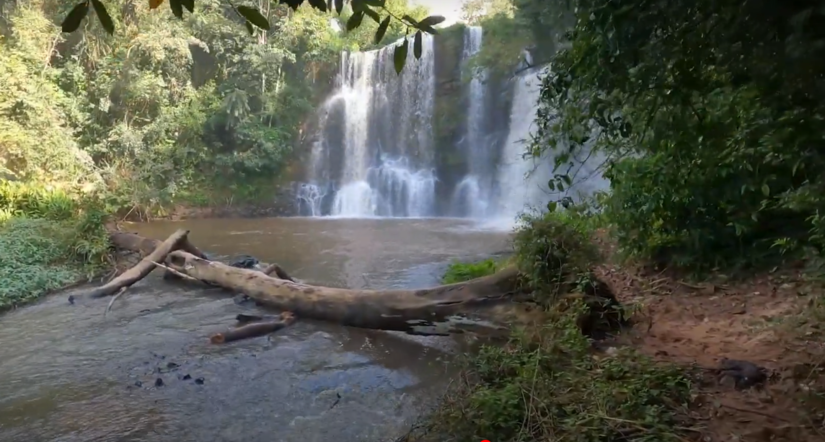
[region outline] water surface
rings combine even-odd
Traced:
[[[237,305],[221,290],[170,285],[153,274],[130,289],[104,318],[107,300],[85,300],[69,306],[65,294],[53,296],[38,304],[0,316],[0,442],[124,441],[226,442],[323,441],[391,441],[404,431],[444,388],[449,375],[449,340],[354,329],[303,320],[277,334],[220,346],[208,344],[208,336],[231,326],[237,312],[256,313],[256,307]],[[199,220],[131,225],[127,228],[161,240],[179,227],[191,229],[190,239],[207,253],[223,256],[246,254],[281,265],[295,277],[316,284],[356,288],[416,288],[435,285],[450,259],[480,258],[507,249],[506,234],[481,230],[466,222],[447,219],[286,219]]]

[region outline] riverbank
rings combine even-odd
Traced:
[[[820,441],[825,427],[825,379],[822,366],[825,361],[822,325],[825,314],[825,290],[797,269],[776,269],[734,281],[718,273],[697,284],[618,259],[614,242],[599,230],[590,237],[602,256],[593,268],[593,276],[610,287],[632,326],[616,329],[605,339],[588,339],[581,331],[583,306],[561,303],[548,310],[546,322],[517,329],[506,346],[487,346],[464,360],[462,372],[435,413],[409,437],[413,441],[453,441],[482,439],[506,441],[567,440],[691,441],[718,442],[733,440],[749,442],[779,441],[796,442]],[[494,271],[498,264],[488,260],[477,263],[455,263],[445,273],[445,280],[456,281]],[[741,361],[729,370],[721,370],[725,359]],[[752,367],[764,368],[765,379],[757,379],[762,375],[747,372]]]

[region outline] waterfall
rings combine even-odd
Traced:
[[[324,115],[321,119],[320,140],[312,146],[310,181],[317,188],[315,200],[320,201],[327,195],[332,196],[328,210],[321,201],[315,207],[321,213],[345,217],[423,217],[435,215],[435,183],[432,123],[435,89],[433,37],[425,34],[422,43],[422,57],[416,61],[411,47],[404,71],[399,75],[394,71],[393,54],[396,44],[377,50],[362,52],[345,52],[341,54],[338,90],[324,103]]]
[[[567,172],[572,181],[570,187],[561,191],[550,191],[547,184],[554,174],[554,152],[546,150],[540,158],[525,156],[531,136],[538,103],[542,77],[549,72],[549,66],[528,70],[515,78],[508,136],[504,146],[497,173],[498,191],[493,218],[496,224],[508,227],[514,225],[517,215],[533,208],[544,209],[548,202],[568,196],[575,202],[598,191],[609,190],[610,183],[601,174],[598,168],[605,159],[601,153],[592,156],[588,145],[572,157],[568,168],[564,168],[557,173]]]
[[[531,207],[545,208],[548,201],[569,195],[576,201],[579,192],[589,193],[610,188],[597,169],[600,161],[583,152],[583,158],[573,158],[570,173],[575,182],[561,195],[550,192],[546,182],[553,176],[553,151],[538,159],[524,157],[536,114],[541,83],[540,78],[548,67],[529,68],[530,54],[525,51],[518,75],[509,80],[490,75],[485,69],[471,69],[471,60],[482,49],[483,32],[480,27],[468,26],[437,47],[433,44],[439,36],[423,35],[421,59],[414,59],[412,47],[401,75],[394,71],[393,53],[400,41],[378,50],[341,53],[336,87],[316,111],[314,138],[309,140],[309,157],[305,164],[305,179],[293,189],[300,214],[310,216],[362,217],[417,217],[454,216],[492,222],[495,227],[511,227],[519,213]],[[470,76],[469,81],[462,82],[459,73]]]
[[[485,70],[478,69],[473,72],[467,89],[467,101],[468,107],[463,149],[467,157],[468,169],[467,174],[456,186],[453,198],[454,214],[458,216],[477,218],[485,218],[488,214],[494,183],[495,149],[487,136],[486,83],[487,74]],[[483,29],[479,26],[468,26],[464,32],[464,41],[461,66],[463,71],[467,70],[469,61],[482,49]]]
[[[552,174],[552,160],[545,158],[536,159],[524,156],[530,139],[538,102],[541,82],[537,72],[532,70],[515,77],[508,136],[503,149],[496,176],[499,188],[495,206],[495,218],[505,221],[514,219],[518,214],[532,206],[544,206],[550,199],[547,183]]]

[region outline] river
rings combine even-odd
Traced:
[[[238,305],[223,292],[168,284],[153,274],[130,289],[104,318],[107,301],[82,299],[70,306],[65,292],[0,317],[0,442],[138,441],[149,442],[392,441],[404,433],[445,387],[449,380],[452,342],[449,338],[427,338],[349,328],[304,320],[273,335],[224,345],[210,345],[207,336],[232,326],[236,313],[255,313],[255,306]],[[447,219],[372,219],[274,218],[270,219],[218,219],[136,224],[126,227],[144,235],[162,239],[179,227],[190,229],[192,243],[211,254],[223,257],[247,253],[267,262],[277,262],[296,278],[315,284],[356,288],[417,288],[435,285],[451,259],[482,258],[509,248],[506,233],[476,229],[470,222]]]

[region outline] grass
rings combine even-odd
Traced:
[[[450,284],[462,282],[490,275],[496,272],[499,266],[494,259],[490,258],[481,261],[473,262],[466,262],[456,261],[450,264],[442,278],[443,284]]]
[[[77,219],[67,220],[12,218],[0,222],[0,296],[0,311],[11,309],[36,300],[44,294],[79,280],[83,277],[97,272],[106,264],[105,257],[108,250],[108,239],[102,220],[104,216],[100,212],[90,211],[79,213]]]
[[[488,439],[499,441],[525,442],[538,440],[603,442],[620,440],[631,442],[656,442],[679,441],[690,431],[687,410],[690,400],[692,385],[690,378],[678,367],[659,364],[629,349],[618,350],[611,356],[597,356],[592,353],[590,342],[577,328],[576,319],[585,307],[579,305],[545,324],[540,330],[518,331],[505,346],[484,345],[477,354],[467,357],[460,381],[454,384],[439,408],[430,419],[426,437],[420,439],[444,442]]]
[[[516,253],[514,259],[533,294],[533,298],[547,310],[549,320],[543,325],[515,330],[505,345],[483,345],[477,353],[463,357],[461,378],[453,385],[436,411],[428,420],[424,433],[415,435],[415,440],[446,442],[488,439],[503,442],[554,441],[587,442],[625,441],[630,442],[657,442],[682,441],[691,433],[688,412],[693,387],[691,377],[680,367],[660,364],[630,349],[622,349],[599,355],[593,352],[590,339],[583,334],[581,319],[588,314],[588,307],[582,297],[564,297],[568,293],[586,292],[581,281],[591,276],[592,266],[599,257],[589,237],[592,227],[581,217],[553,214],[524,216],[514,238]],[[496,261],[490,259],[479,262],[453,263],[443,277],[445,283],[459,282],[489,274],[497,269]]]

